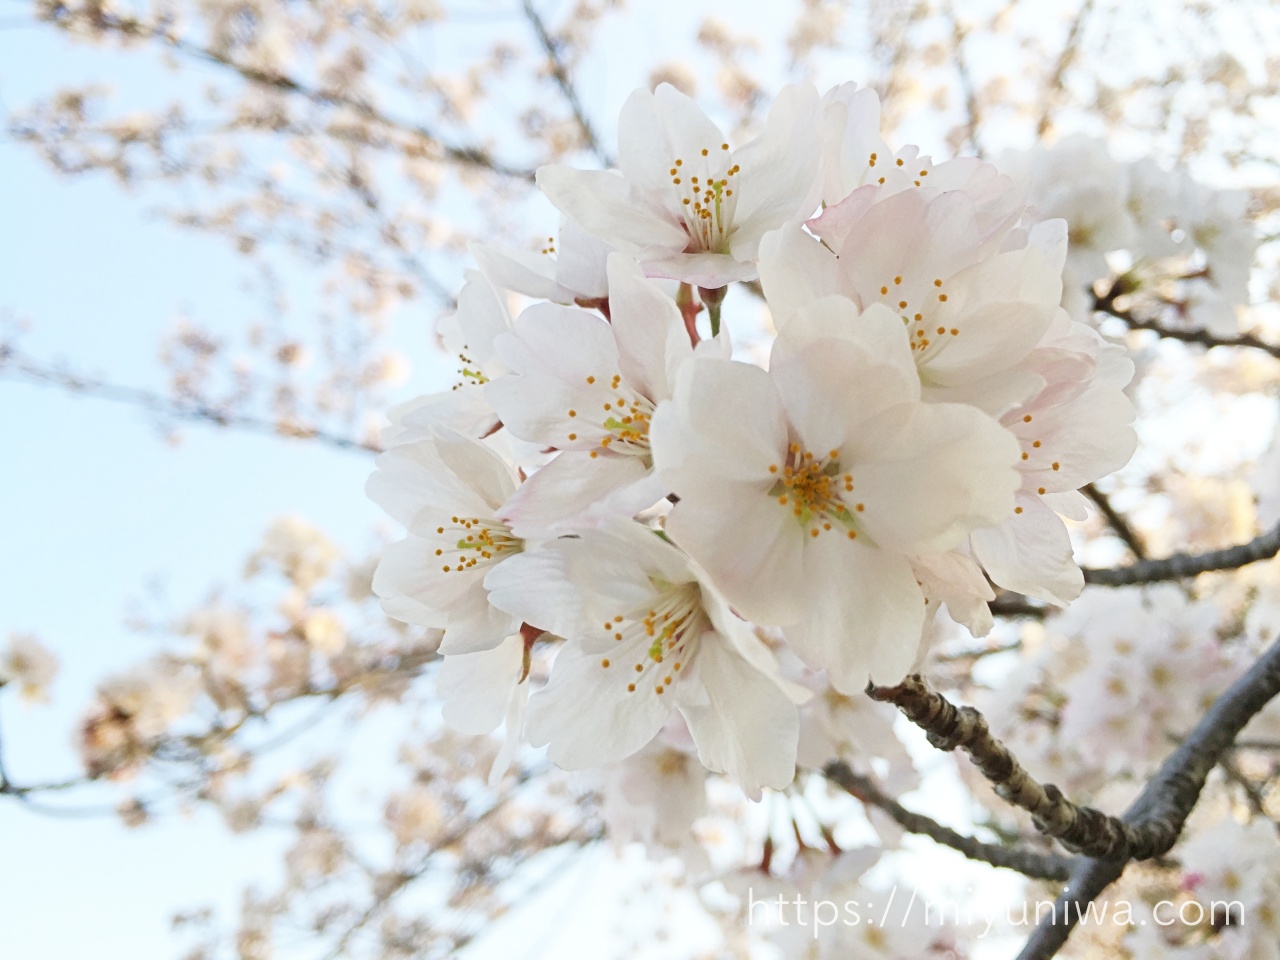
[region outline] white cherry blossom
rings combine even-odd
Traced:
[[[506,506],[504,514],[523,536],[569,532],[573,525],[635,515],[668,493],[653,473],[649,437],[649,422],[657,405],[669,397],[676,370],[695,352],[677,306],[620,253],[609,257],[610,323],[593,313],[552,304],[535,305],[520,316],[512,333],[498,340],[498,353],[512,373],[493,381],[485,392],[510,432],[521,439],[559,450],[558,456],[531,476]],[[723,341],[705,343],[702,350],[721,350]]]
[[[384,510],[407,528],[408,536],[387,548],[374,575],[373,588],[387,614],[407,622],[444,629],[439,651],[447,655],[491,650],[520,629],[520,622],[490,605],[488,598],[490,581],[508,559],[518,554],[525,546],[498,515],[503,504],[514,492],[517,480],[510,466],[496,452],[479,442],[439,427],[429,437],[397,446],[378,457],[376,471],[368,481],[367,492]]]
[[[624,104],[619,121],[619,172],[583,171],[563,166],[542,167],[536,176],[540,189],[566,217],[614,248],[639,260],[649,275],[679,279],[706,288],[719,288],[732,281],[752,279],[756,274],[754,263],[761,236],[790,220],[807,216],[817,204],[819,103],[812,86],[785,87],[772,106],[760,136],[734,150],[721,131],[692,100],[667,83],[653,91],[637,90]]]
[[[702,764],[712,770],[726,773],[755,798],[763,787],[783,788],[793,779],[798,731],[795,697],[805,696],[781,679],[768,648],[725,605],[707,579],[680,551],[640,524],[621,521],[603,530],[585,530],[576,537],[555,540],[519,558],[492,598],[496,604],[567,641],[557,655],[548,685],[529,704],[528,735],[534,746],[548,744],[548,757],[563,767],[575,769],[613,762],[632,755],[654,739],[678,709],[688,726]]]
[[[1013,437],[983,412],[959,404],[924,404],[904,325],[890,310],[877,305],[860,315],[852,302],[832,296],[802,311],[775,344],[771,371],[731,361],[696,359],[681,370],[673,400],[659,411],[653,427],[656,467],[679,498],[666,523],[671,537],[705,568],[738,611],[757,622],[783,626],[787,637],[809,663],[827,669],[837,690],[859,691],[870,676],[878,682],[895,682],[911,667],[920,638],[925,604],[908,556],[954,548],[974,528],[1002,520],[1012,509],[1018,451]]]

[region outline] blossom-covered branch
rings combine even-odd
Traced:
[[[824,768],[823,773],[826,778],[862,802],[882,810],[905,830],[927,836],[936,842],[956,850],[968,858],[1015,871],[1029,877],[1051,880],[1066,880],[1075,862],[1073,858],[983,842],[957,832],[924,815],[908,810],[887,794],[869,777],[856,773],[843,761],[833,761]]]

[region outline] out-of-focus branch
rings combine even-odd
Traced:
[[[1166,852],[1176,840],[1205,783],[1206,778],[1248,722],[1280,692],[1280,640],[1267,649],[1251,668],[1218,698],[1189,735],[1164,762],[1123,816],[1125,822],[1142,831],[1154,826],[1167,836],[1169,846],[1158,853]],[[1073,871],[1065,892],[1057,899],[1053,914],[1042,919],[1016,960],[1048,960],[1058,952],[1085,911],[1085,907],[1122,874],[1126,865],[1123,861],[1090,859],[1080,862]]]
[[[1145,547],[1140,536],[1132,527],[1126,518],[1113,507],[1107,495],[1097,488],[1095,484],[1089,483],[1082,488],[1082,492],[1095,504],[1111,528],[1126,545],[1137,560],[1141,561],[1147,559]]]
[[[71,394],[134,406],[160,418],[191,422],[298,440],[307,440],[344,450],[377,453],[380,448],[374,443],[332,433],[297,422],[267,419],[220,409],[195,401],[176,399],[154,391],[117,384],[44,365],[18,351],[13,345],[0,343],[0,380],[4,379],[56,388]]]
[[[1043,619],[1054,612],[1054,607],[1032,600],[1019,594],[1011,593],[1004,593],[988,603],[989,608],[994,616],[1010,618]]]
[[[1204,329],[1186,330],[1166,327],[1153,319],[1142,319],[1134,315],[1132,311],[1118,308],[1115,301],[1120,291],[1113,290],[1102,296],[1094,296],[1093,309],[1122,321],[1132,330],[1140,330],[1154,332],[1161,338],[1199,344],[1208,347],[1231,347],[1255,349],[1280,359],[1280,344],[1269,343],[1251,334],[1244,334],[1233,337],[1216,337]]]
[[[1083,568],[1086,583],[1104,586],[1121,586],[1150,583],[1193,577],[1205,572],[1235,569],[1276,556],[1280,551],[1280,523],[1245,544],[1198,554],[1176,554],[1166,558],[1140,561],[1129,566],[1112,568]]]
[[[981,114],[974,81],[969,64],[964,52],[964,45],[968,31],[962,26],[956,13],[954,3],[947,6],[947,13],[951,28],[951,41],[953,46],[955,67],[960,86],[965,99],[966,125],[966,139],[978,157],[983,157],[983,151],[979,136],[979,128],[981,121]]]
[[[578,90],[561,55],[559,42],[553,37],[531,0],[522,0],[523,13],[530,24],[547,59],[550,72],[572,112],[586,145],[604,167],[613,167],[614,160],[602,144],[582,104]]]
[[[1078,55],[1085,23],[1092,10],[1095,0],[1084,0],[1069,30],[1067,38],[1048,79],[1042,97],[1042,109],[1036,130],[1037,139],[1044,139],[1052,124],[1052,115],[1060,95],[1064,88],[1065,73]]]
[[[907,831],[926,836],[938,843],[956,850],[968,858],[1015,871],[1029,877],[1051,880],[1066,880],[1074,864],[1073,858],[987,843],[959,833],[921,814],[908,810],[881,790],[871,778],[855,773],[842,761],[831,761],[823,770],[824,777],[865,804],[882,810]]]
[[[386,128],[413,136],[434,147],[443,159],[460,165],[484,169],[500,176],[533,182],[534,170],[499,161],[482,147],[450,143],[423,126],[390,115],[365,101],[341,92],[315,87],[276,71],[269,71],[236,61],[226,54],[179,37],[160,26],[154,26],[136,18],[107,10],[102,6],[94,6],[88,26],[95,30],[113,32],[128,38],[159,41],[168,49],[183,56],[232,71],[250,83],[300,97],[318,105],[347,107],[368,120]],[[55,25],[69,29],[76,19],[86,19],[85,15],[56,4],[48,4],[46,18]]]

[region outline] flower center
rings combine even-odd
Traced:
[[[878,293],[882,302],[896,310],[907,327],[910,346],[918,363],[924,362],[937,356],[961,331],[957,328],[938,323],[933,317],[936,310],[948,301],[944,280],[934,277],[931,285],[918,290],[901,275],[897,275],[880,286]]]
[[[583,414],[577,408],[566,411],[572,423],[584,422],[597,437],[598,449],[591,450],[590,457],[597,458],[601,450],[622,454],[645,457],[650,456],[649,427],[655,407],[652,401],[627,387],[619,374],[614,374],[605,388],[603,380],[593,375],[586,378],[588,386],[600,384],[602,399],[598,412],[594,418]],[[567,439],[572,442],[578,441],[579,434],[576,429],[567,434]]]
[[[701,590],[695,582],[675,585],[654,583],[662,590],[651,606],[643,606],[618,614],[603,623],[602,628],[619,645],[621,657],[619,665],[629,659],[636,660],[630,669],[622,671],[630,694],[651,685],[655,694],[662,695],[696,651],[697,640],[709,624],[702,606]],[[601,668],[607,670],[615,666],[614,659],[607,657],[600,661]]]
[[[451,390],[456,391],[468,385],[480,385],[488,382],[489,378],[480,370],[479,366],[467,353],[469,346],[463,343],[462,349],[457,355],[460,365],[458,369],[459,381],[452,386]]]
[[[435,555],[442,560],[442,570],[446,573],[467,571],[479,566],[488,566],[523,550],[523,540],[511,536],[510,528],[498,520],[453,516],[450,524],[436,527],[436,535],[446,540],[445,544],[435,549]]]
[[[769,492],[781,506],[788,507],[800,526],[809,530],[810,536],[815,538],[839,525],[846,533],[847,539],[857,539],[856,514],[865,511],[864,503],[854,503],[852,511],[843,498],[854,491],[853,474],[841,470],[838,450],[832,450],[825,456],[818,456],[794,443],[789,446],[787,458],[782,465],[771,464],[768,470],[778,478]]]
[[[704,148],[687,163],[683,157],[674,159],[668,172],[675,187],[679,212],[691,241],[686,252],[727,252],[736,200],[731,183],[741,170],[738,164],[730,164],[729,145],[723,142],[718,149]]]

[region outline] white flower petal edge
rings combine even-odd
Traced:
[[[517,480],[509,464],[483,443],[438,427],[426,438],[392,448],[377,459],[377,470],[367,482],[368,495],[408,529],[409,537],[392,545],[384,554],[374,575],[373,588],[389,614],[423,625],[444,628],[441,653],[471,653],[494,648],[521,625],[490,604],[484,578],[505,560],[519,553],[525,545],[496,514],[515,489]]]
[[[530,743],[548,746],[548,757],[565,768],[574,769],[612,762],[630,756],[652,741],[677,708],[684,716],[704,764],[735,779],[750,796],[759,797],[762,787],[783,788],[793,779],[798,729],[796,703],[763,644],[731,614],[681,552],[641,524],[621,522],[605,530],[585,531],[577,538],[554,541],[541,549],[560,554],[567,585],[579,591],[580,626],[560,621],[571,635],[557,656],[548,685],[530,700],[528,723]],[[540,609],[518,610],[538,617]]]
[[[667,83],[653,91],[637,90],[624,104],[619,121],[619,174],[575,170],[561,165],[539,168],[537,186],[564,215],[604,242],[642,262],[648,275],[668,277],[710,288],[755,277],[754,262],[762,235],[789,221],[807,216],[817,204],[819,100],[811,85],[786,87],[772,106],[760,137],[733,151],[717,126],[686,96]]]

